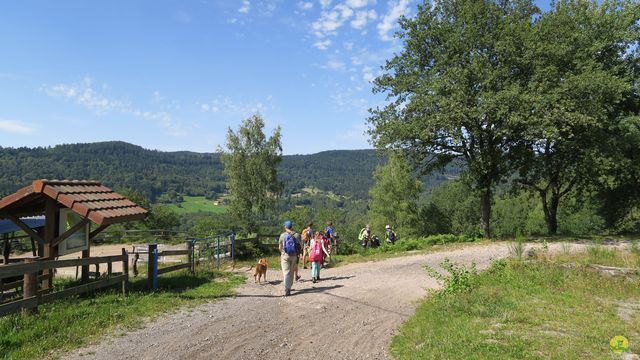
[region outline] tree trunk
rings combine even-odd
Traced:
[[[553,191],[552,192],[550,201],[547,200],[547,191],[540,191],[544,214],[545,221],[547,226],[549,236],[553,236],[557,234],[557,230],[558,226],[557,217],[558,206],[559,206],[560,195]]]
[[[491,201],[492,193],[490,189],[484,189],[481,195],[481,211],[482,213],[481,226],[483,234],[487,239],[491,237],[490,225],[491,209]]]

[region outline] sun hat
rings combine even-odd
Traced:
[[[284,228],[288,229],[292,229],[292,226],[293,224],[291,220],[288,220],[284,222]]]
[[[390,229],[392,227],[390,225],[386,225],[385,227],[386,229]]]

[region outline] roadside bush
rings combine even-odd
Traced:
[[[514,242],[509,245],[509,252],[511,256],[512,257],[517,260],[522,260],[524,253],[524,245],[525,241],[524,237],[520,234],[518,233]]]
[[[429,275],[442,283],[443,287],[438,294],[453,294],[468,291],[472,289],[472,277],[477,275],[476,266],[474,262],[469,268],[463,265],[457,265],[453,263],[446,257],[440,265],[448,274],[448,276],[444,275],[427,265],[424,266]]]

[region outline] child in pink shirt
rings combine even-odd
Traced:
[[[325,242],[320,232],[316,232],[314,238],[310,240],[309,255],[309,262],[311,262],[311,275],[313,283],[320,279],[320,272],[321,266],[324,260],[325,254],[328,258],[329,254],[326,249]]]

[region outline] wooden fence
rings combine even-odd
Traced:
[[[158,251],[158,244],[151,244],[144,246],[134,246],[133,252],[134,254],[134,259],[133,266],[134,276],[138,276],[138,268],[137,263],[140,258],[140,255],[146,255],[147,259],[147,275],[149,286],[153,290],[157,289],[157,280],[158,276],[167,273],[184,269],[188,269],[190,273],[193,273],[195,269],[194,252],[194,246],[192,241],[186,241],[186,249],[182,250],[166,250]],[[170,257],[174,256],[187,256],[186,262],[171,266],[159,268],[158,263],[159,258]]]
[[[126,250],[122,249],[122,255],[76,259],[56,260],[40,260],[34,257],[24,259],[24,263],[8,264],[0,267],[0,283],[2,292],[23,287],[22,299],[0,304],[0,316],[23,310],[36,311],[39,304],[44,304],[52,301],[101,289],[121,284],[123,296],[128,294],[128,273],[129,257]],[[49,279],[54,269],[71,267],[97,265],[107,263],[107,271],[104,278],[62,290],[53,292],[49,289],[39,289],[39,284]],[[112,273],[112,266],[113,262],[122,262],[123,273]],[[5,279],[12,280],[5,284]]]

